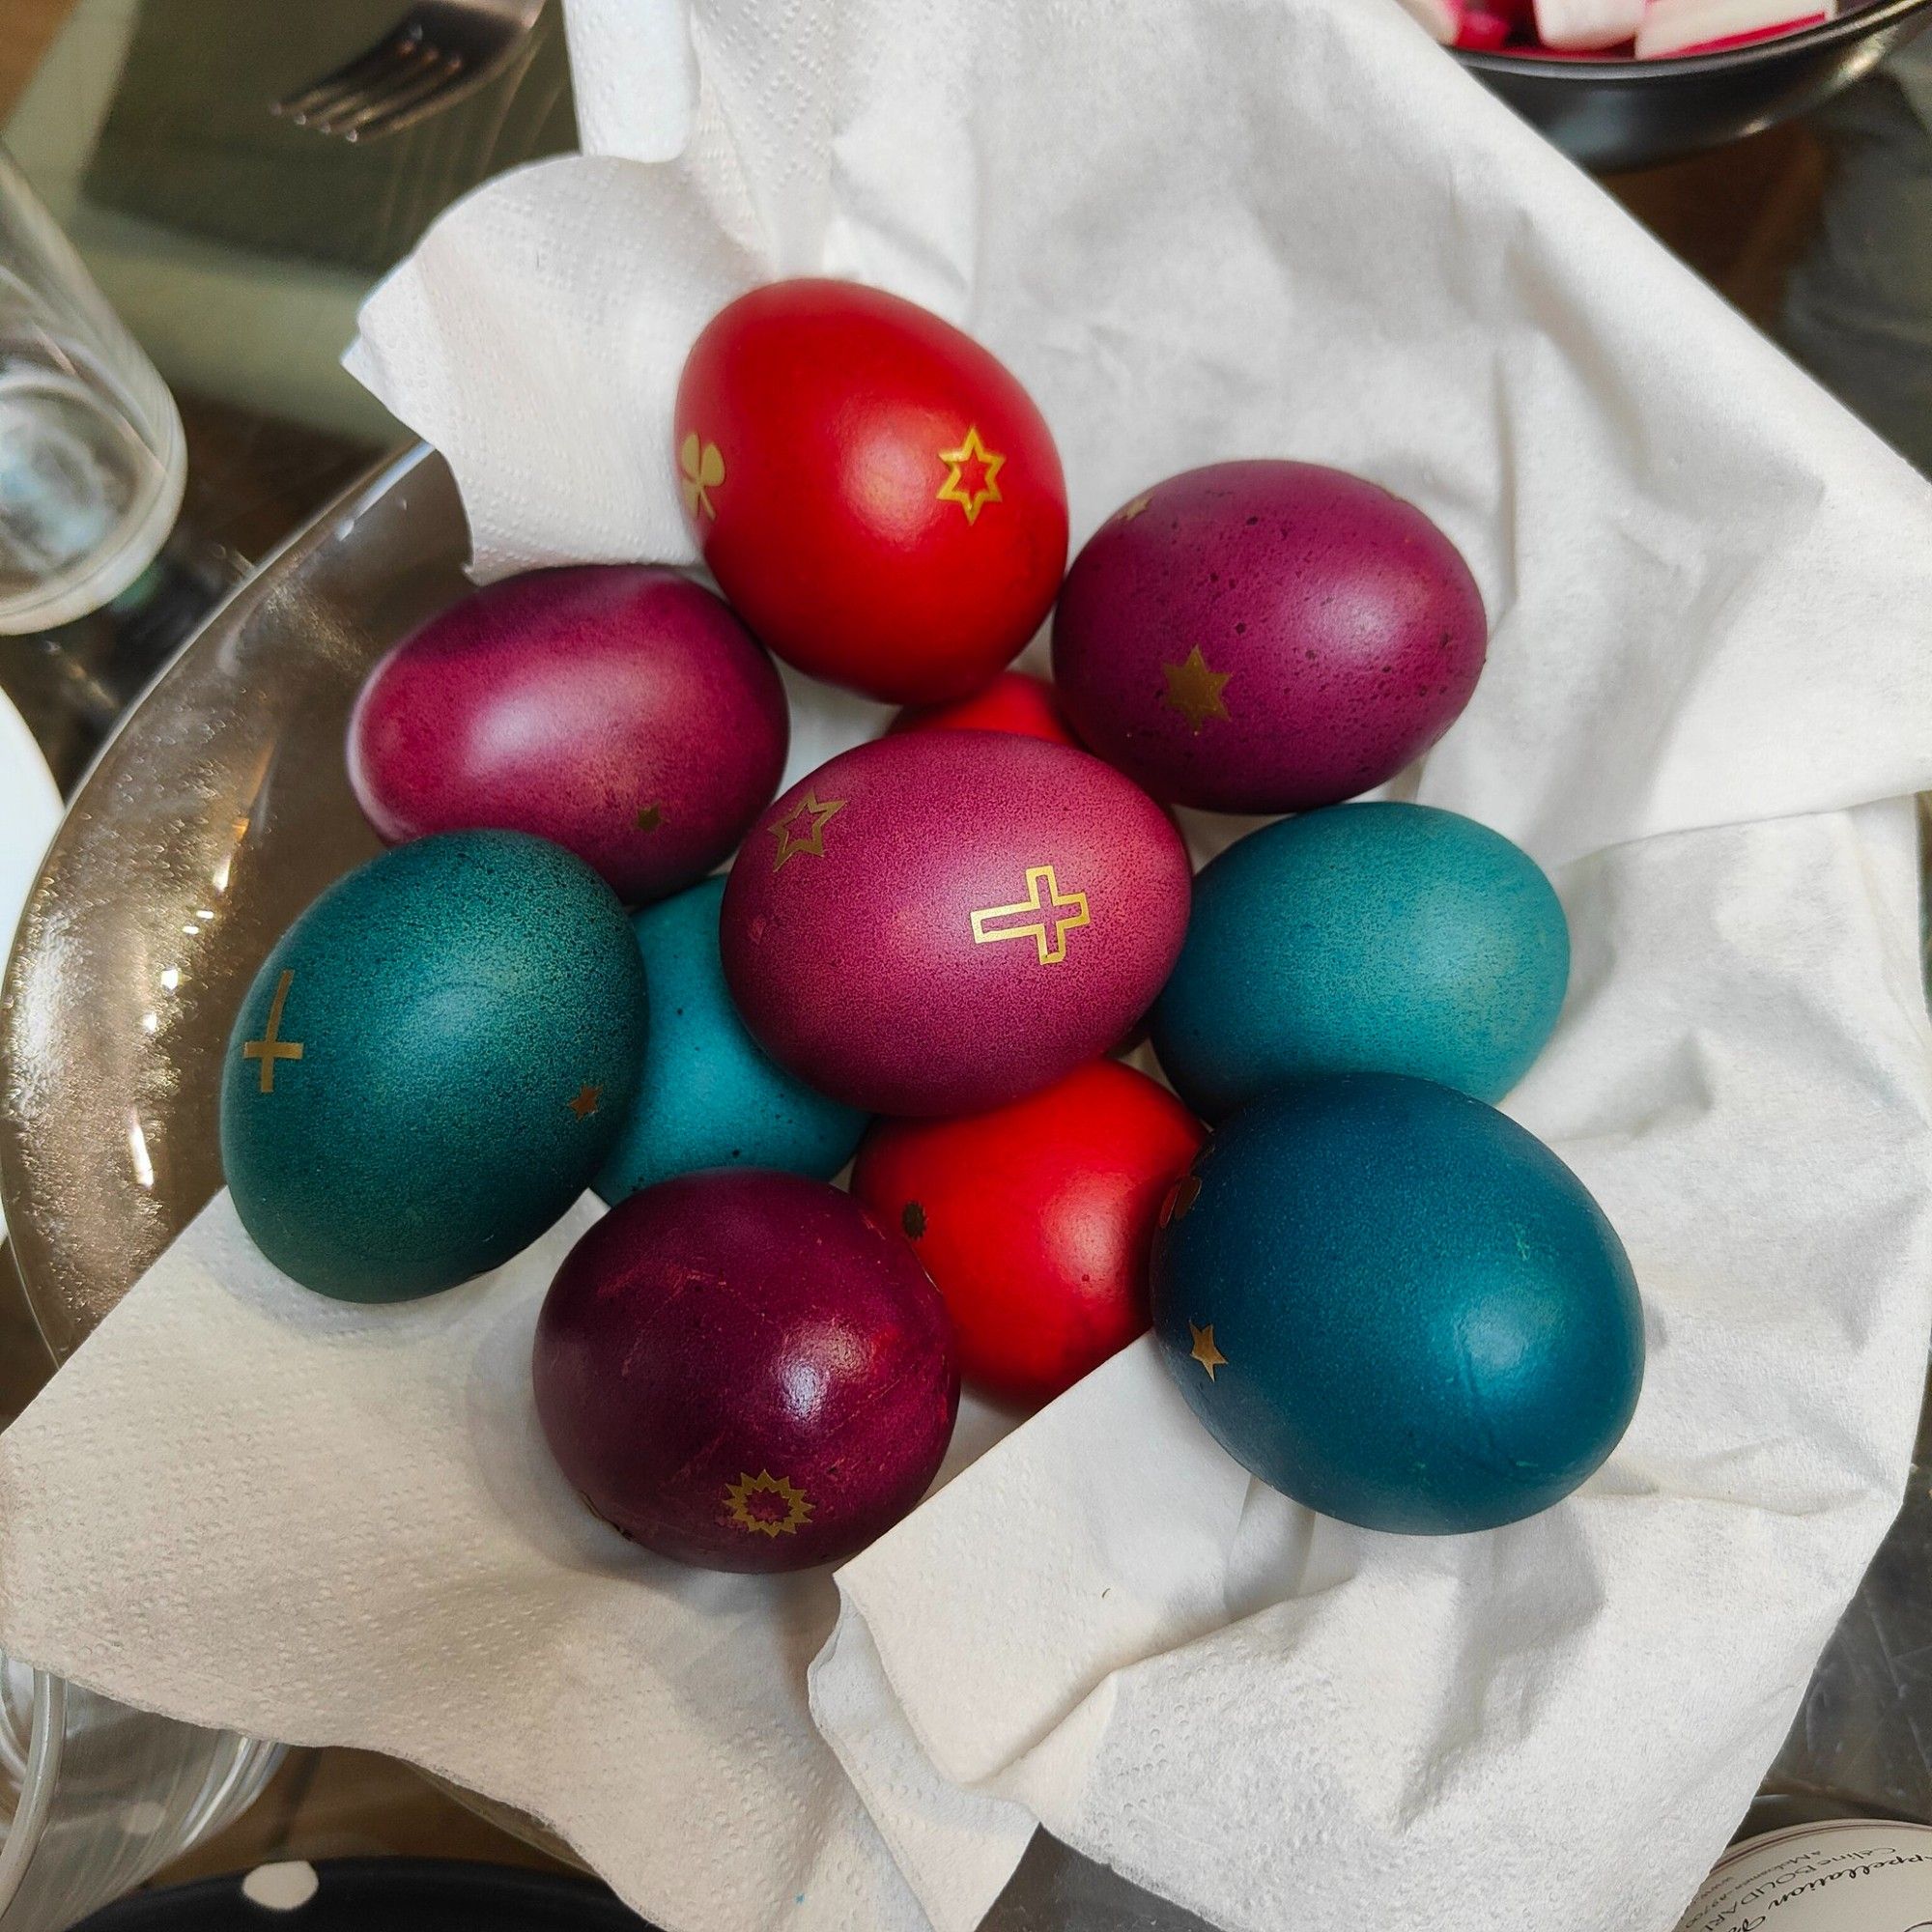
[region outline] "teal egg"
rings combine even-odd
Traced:
[[[1339,806],[1264,826],[1227,849],[1198,874],[1186,944],[1152,1016],[1152,1039],[1162,1065],[1184,1100],[1211,1120],[1287,1079],[1350,1070],[1405,1073],[1435,1080],[1485,1099],[1500,1099],[1527,1070],[1554,1029],[1567,987],[1570,952],[1566,917],[1547,877],[1519,846],[1471,819],[1436,809],[1397,803]]]
[[[386,852],[327,888],[297,920],[266,960],[237,1014],[224,1067],[219,1129],[227,1181],[242,1224],[270,1262],[306,1287],[344,1300],[384,1303],[437,1292],[504,1263],[549,1228],[582,1191],[607,1156],[631,1102],[647,1032],[644,972],[616,895],[582,862],[549,842],[518,833],[474,830],[423,838]]]
[[[776,1169],[827,1180],[850,1160],[869,1116],[822,1094],[774,1063],[748,1034],[727,990],[720,958],[719,921],[725,881],[721,875],[635,915],[633,926],[648,982],[652,1022],[636,1096],[595,1187],[609,1204],[672,1176],[707,1168],[736,1166]]]
[[[1493,1527],[1544,1510],[1570,1492],[1608,1456],[1630,1423],[1643,1376],[1642,1317],[1634,1278],[1617,1235],[1579,1179],[1531,1134],[1484,1103],[1434,1083],[1388,1075],[1338,1075],[1284,1087],[1240,1110],[1219,1127],[1166,1207],[1150,1266],[1154,1331],[1163,1360],[1191,1406],[1227,1451],[1261,1480],[1321,1513],[1372,1529],[1455,1534]]]

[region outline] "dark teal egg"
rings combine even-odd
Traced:
[[[1197,1414],[1228,1452],[1264,1482],[1322,1514],[1377,1530],[1454,1534],[1489,1528],[1543,1511],[1570,1492],[1607,1458],[1628,1426],[1642,1382],[1642,1317],[1634,1275],[1616,1234],[1577,1177],[1532,1135],[1484,1103],[1436,1084],[1392,1075],[1338,1075],[1283,1088],[1241,1110],[1217,1130],[1166,1208],[1151,1264],[1154,1332],[1166,1365]]]
[[[291,926],[260,970],[236,1018],[224,1068],[220,1128],[226,1179],[243,1225],[270,1261],[308,1288],[349,1301],[394,1301],[437,1292],[504,1263],[551,1226],[586,1186],[609,1153],[631,1101],[646,1037],[645,975],[618,898],[589,867],[557,846],[522,834],[481,830],[427,838],[388,851],[332,885]]]
[[[718,876],[634,916],[633,926],[648,982],[652,1022],[637,1094],[609,1159],[593,1184],[611,1205],[642,1187],[683,1173],[729,1165],[774,1169],[829,1180],[850,1159],[870,1116],[820,1094],[772,1061],[749,1035],[728,993],[720,957],[719,917],[725,880]]]
[[[1340,806],[1266,825],[1228,848],[1197,876],[1186,945],[1152,1017],[1152,1038],[1162,1065],[1182,1096],[1202,1115],[1213,1119],[1287,1079],[1344,1070],[1408,1073],[1495,1100],[1515,1086],[1547,1042],[1564,1003],[1570,957],[1566,917],[1547,877],[1519,846],[1471,819],[1436,809],[1397,803]]]

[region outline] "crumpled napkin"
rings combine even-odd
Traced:
[[[1140,1345],[1019,1429],[976,1408],[938,1494],[834,1578],[713,1578],[636,1552],[577,1513],[533,1436],[524,1357],[541,1286],[589,1208],[496,1276],[398,1311],[332,1308],[275,1277],[217,1201],[0,1442],[0,1647],[126,1697],[208,1722],[390,1749],[541,1816],[671,1932],[973,1926],[1040,1821],[1075,1847],[1229,1928],[1426,1923],[1440,1932],[1663,1932],[1732,1828],[1901,1492],[1932,1317],[1932,1045],[1918,983],[1911,790],[1932,783],[1932,500],[1923,485],[1453,66],[1388,0],[796,1],[584,0],[567,14],[590,156],[523,170],[454,210],[371,301],[352,365],[455,465],[486,573],[568,557],[689,556],[668,461],[668,405],[683,349],[713,307],[767,275],[820,269],[890,285],[962,321],[1013,365],[1045,408],[1067,464],[1076,539],[1148,480],[1215,457],[1283,452],[1356,468],[1421,502],[1470,556],[1495,627],[1489,670],[1467,714],[1402,788],[1521,838],[1553,872],[1573,921],[1577,969],[1558,1037],[1509,1106],[1578,1169],[1625,1235],[1646,1300],[1650,1371],[1632,1435],[1576,1499],[1489,1536],[1399,1540],[1319,1520],[1251,1482],[1199,1431]],[[827,749],[858,723],[797,685]],[[1244,828],[1192,817],[1198,852]]]

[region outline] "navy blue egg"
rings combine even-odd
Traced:
[[[519,833],[475,830],[424,838],[384,853],[327,888],[291,926],[261,968],[238,1013],[224,1063],[220,1128],[226,1179],[242,1223],[269,1260],[304,1286],[344,1300],[384,1303],[434,1293],[500,1264],[544,1233],[582,1191],[607,1156],[632,1099],[647,1030],[644,972],[618,898],[589,867],[555,845]]]
[[[1485,1099],[1500,1099],[1527,1070],[1555,1026],[1567,987],[1570,952],[1565,914],[1547,877],[1516,844],[1470,819],[1435,809],[1397,803],[1340,806],[1265,825],[1224,851],[1198,875],[1184,951],[1152,1016],[1152,1037],[1161,1065],[1184,1099],[1211,1120],[1287,1079],[1352,1070],[1406,1073],[1441,1082]]]
[[[870,1116],[823,1095],[775,1064],[747,1033],[728,992],[720,957],[719,918],[725,881],[719,876],[635,915],[633,926],[649,986],[652,1024],[635,1100],[595,1187],[608,1204],[676,1174],[735,1165],[781,1170],[827,1180],[848,1162]]]
[[[1633,1414],[1643,1374],[1642,1316],[1634,1277],[1618,1236],[1577,1178],[1532,1135],[1484,1103],[1434,1083],[1387,1075],[1337,1075],[1283,1088],[1239,1111],[1217,1130],[1170,1202],[1153,1246],[1151,1277],[1154,1332],[1166,1366],[1208,1429],[1256,1477],[1321,1513],[1372,1529],[1456,1534],[1494,1527],[1550,1507],[1581,1483],[1612,1451]]]

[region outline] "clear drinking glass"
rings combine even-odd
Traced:
[[[128,587],[161,549],[179,511],[185,472],[185,449],[179,413],[160,377],[101,297],[81,261],[5,152],[0,149],[0,634],[20,634],[64,624],[104,605]]]

